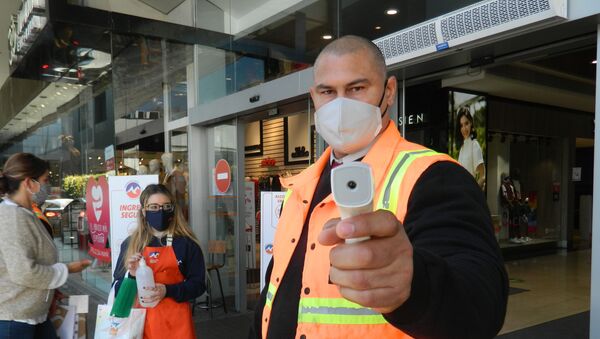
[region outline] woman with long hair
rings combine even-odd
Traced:
[[[149,303],[159,301],[155,307],[146,309],[146,317],[144,329],[144,338],[195,338],[194,327],[189,302],[205,292],[205,265],[199,242],[183,217],[179,206],[170,191],[164,185],[154,184],[146,187],[140,197],[141,210],[139,214],[137,227],[129,237],[123,242],[114,275],[116,294],[125,274],[134,279],[141,257],[154,272],[155,287],[152,295],[143,301]]]
[[[51,307],[54,301],[55,289],[66,283],[69,273],[80,272],[92,262],[88,259],[64,264],[58,262],[58,252],[51,235],[32,210],[32,205],[47,187],[49,180],[49,166],[47,162],[29,153],[18,153],[11,156],[6,162],[0,175],[0,193],[4,199],[0,206],[0,289],[0,339],[19,338],[56,338],[56,332],[49,318]]]
[[[470,172],[476,180],[479,186],[484,189],[486,180],[485,175],[485,167],[482,149],[477,139],[477,135],[475,130],[473,117],[470,112],[469,108],[465,106],[460,106],[457,111],[457,137],[456,135],[457,146],[460,150],[459,153],[458,162]]]

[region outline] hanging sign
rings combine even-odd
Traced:
[[[108,184],[105,176],[100,176],[97,181],[92,176],[88,181],[86,189],[86,211],[91,242],[89,244],[89,254],[93,257],[104,262],[110,262],[111,258],[111,253],[108,240],[110,229],[110,210]]]
[[[115,158],[114,145],[110,145],[105,148],[105,157],[106,171],[110,171],[115,169]]]

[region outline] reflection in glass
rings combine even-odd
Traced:
[[[170,133],[170,143],[171,151],[170,156],[172,159],[172,166],[171,170],[167,172],[163,183],[167,186],[175,197],[177,203],[180,207],[185,218],[188,220],[189,216],[189,195],[188,191],[189,187],[188,145],[187,131],[184,128],[180,130],[172,131]]]
[[[238,232],[237,221],[238,199],[236,170],[237,166],[237,140],[236,135],[237,121],[233,121],[208,128],[208,152],[207,157],[210,178],[208,207],[209,213],[209,241],[224,241],[226,249],[224,268],[220,269],[223,280],[223,288],[226,295],[233,295],[235,291],[236,275],[236,257],[238,257],[237,248],[235,240]],[[216,177],[228,179],[230,184],[217,186],[216,181]],[[217,173],[217,163],[220,163],[220,169]]]

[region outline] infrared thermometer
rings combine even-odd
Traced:
[[[374,186],[371,167],[367,164],[359,162],[350,162],[332,169],[331,174],[331,187],[334,200],[338,207],[340,214],[342,220],[361,214],[373,212]],[[370,239],[370,236],[358,238],[346,239],[347,244],[355,243]]]

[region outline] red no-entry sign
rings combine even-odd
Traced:
[[[230,186],[231,182],[231,170],[230,166],[226,160],[221,159],[217,161],[215,168],[215,183],[218,191],[223,194],[227,192]]]

